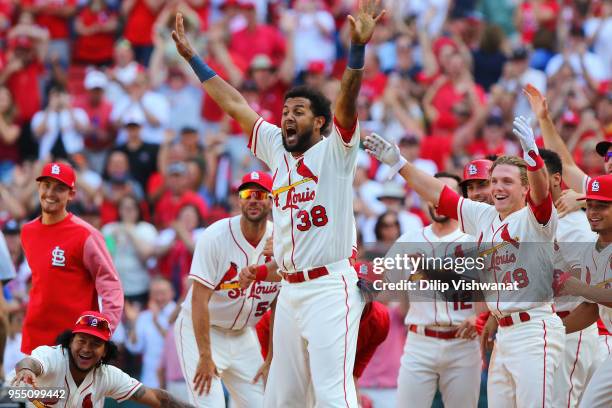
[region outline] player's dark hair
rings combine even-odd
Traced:
[[[100,364],[109,364],[117,359],[119,355],[119,350],[115,343],[109,340],[105,343],[106,351],[104,357],[101,359]],[[66,330],[58,335],[56,339],[56,344],[61,345],[62,349],[69,350],[71,342],[75,334],[70,330]]]
[[[551,150],[542,148],[539,149],[539,153],[544,162],[548,172],[550,175],[557,173],[562,176],[562,170],[563,168],[561,159],[559,155],[555,152]]]
[[[447,172],[438,172],[433,176],[436,178],[450,178],[455,180],[459,184],[462,182],[461,178],[455,174]]]
[[[298,86],[291,89],[285,94],[284,99],[285,103],[290,98],[296,98],[301,97],[309,100],[311,105],[311,110],[315,116],[324,116],[325,122],[320,131],[322,135],[327,135],[330,129],[332,119],[331,106],[330,100],[324,95],[322,93],[311,87],[303,85],[304,86]]]

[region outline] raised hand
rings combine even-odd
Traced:
[[[377,22],[385,13],[384,9],[380,13],[376,14],[380,4],[380,0],[359,0],[359,7],[356,18],[351,15],[347,16],[350,24],[350,36],[352,44],[364,44],[368,43],[372,36]]]
[[[524,153],[524,158],[530,166],[535,166],[535,161],[528,153],[532,151],[539,155],[539,151],[535,141],[535,136],[532,128],[529,123],[529,119],[522,116],[516,116],[513,122],[513,132],[518,138]]]
[[[538,119],[544,119],[548,117],[548,105],[545,97],[541,94],[539,90],[529,83],[523,90],[523,92],[527,98],[530,104],[532,110],[535,114]]]
[[[381,136],[375,133],[373,133],[366,137],[364,143],[367,152],[373,156],[379,161],[392,167],[400,161],[401,156],[399,148],[386,140]]]
[[[189,61],[195,54],[195,52],[186,37],[184,28],[183,17],[181,13],[177,13],[176,16],[175,29],[172,33],[172,38],[174,41],[178,52],[185,60]]]

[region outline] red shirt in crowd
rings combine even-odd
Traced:
[[[0,18],[5,19],[10,22],[13,12],[15,6],[13,0],[0,0]],[[0,39],[6,38],[6,34],[11,27],[11,25],[9,24],[3,27],[0,27]]]
[[[99,63],[112,60],[115,40],[113,32],[107,32],[105,33],[97,33],[89,35],[81,35],[77,36],[73,47],[73,56],[76,60],[81,61],[95,63]],[[77,16],[85,27],[90,27],[99,24],[104,24],[117,17],[116,13],[107,10],[93,11],[90,7],[86,7]]]
[[[130,11],[125,25],[124,36],[132,45],[141,46],[148,46],[153,44],[153,27],[159,11],[154,11],[150,9],[145,0],[136,0],[136,3]]]
[[[288,89],[288,85],[279,80],[271,87],[264,91],[260,91],[260,96],[259,103],[261,110],[270,112],[271,116],[270,122],[278,126],[280,126],[284,102],[284,96]]]
[[[13,96],[16,105],[18,109],[18,122],[24,122],[28,121],[41,109],[42,103],[42,98],[39,87],[39,80],[44,72],[44,67],[40,62],[36,61],[13,73],[7,80],[7,86]],[[24,92],[24,88],[29,91]]]
[[[35,20],[37,24],[48,29],[51,39],[67,39],[70,35],[70,17],[62,17],[46,11],[37,12]],[[67,7],[77,7],[77,0],[22,0],[21,4],[24,8],[42,6],[48,9],[64,9]]]
[[[107,100],[103,100],[98,106],[92,106],[88,100],[86,95],[76,100],[74,105],[77,107],[82,108],[87,114],[92,127],[102,129],[107,131],[108,138],[105,140],[99,140],[95,138],[95,135],[88,134],[84,134],[84,143],[87,148],[98,151],[111,147],[114,143],[114,138],[110,136],[112,131],[110,116],[113,106]]]
[[[203,119],[209,122],[220,122],[224,116],[224,112],[212,98],[205,91],[203,98],[202,110],[201,114]],[[229,50],[228,50],[230,58],[235,66],[244,73],[248,69],[248,64],[243,57]],[[212,58],[208,58],[206,62],[220,77],[227,81],[228,79],[227,75],[222,65]]]
[[[537,31],[540,28],[540,24],[537,20],[535,15],[534,4],[530,1],[524,1],[520,6],[522,17],[522,26],[519,28],[523,42],[527,44],[531,44]],[[539,5],[539,7],[552,11],[552,18],[542,23],[542,27],[550,31],[555,33],[557,17],[560,11],[560,7],[557,0],[546,0]]]
[[[362,83],[360,90],[360,94],[367,96],[371,100],[376,100],[380,98],[383,94],[385,90],[387,83],[387,76],[383,73],[379,71],[377,74],[369,78],[363,78]]]
[[[257,26],[252,32],[248,27],[241,30],[233,34],[228,48],[235,53],[241,55],[249,64],[254,57],[259,54],[265,54],[270,58],[275,66],[279,66],[284,58],[286,50],[285,40],[278,29],[274,27],[262,24]]]
[[[37,347],[43,345],[55,345],[57,336],[66,329],[71,329],[84,310],[99,310],[98,297],[101,297],[103,312],[109,317],[112,329],[116,328],[120,320],[123,308],[123,289],[102,235],[99,231],[76,216],[69,214],[63,221],[50,225],[42,224],[40,217],[26,224],[22,229],[21,240],[25,255],[32,272],[32,286],[30,292],[30,299],[23,325],[22,352],[28,354]]]
[[[448,135],[458,128],[460,118],[453,112],[453,107],[466,99],[467,95],[463,92],[459,92],[451,81],[447,80],[438,90],[433,97],[431,103],[436,110],[438,114],[436,121],[432,125],[432,132],[435,136],[444,134]],[[481,104],[485,104],[486,100],[486,96],[482,87],[475,84],[475,91]]]
[[[195,192],[190,190],[186,191],[179,197],[174,196],[171,191],[167,190],[160,198],[155,207],[154,216],[155,225],[160,229],[168,228],[177,217],[182,207],[186,205],[192,205],[197,208],[202,218],[204,218],[208,211],[207,206],[203,199]]]

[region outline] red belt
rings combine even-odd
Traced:
[[[564,318],[570,314],[570,311],[557,311],[556,313],[560,318]]]
[[[444,331],[440,331],[424,328],[423,334],[428,337],[432,337],[440,339],[455,339],[457,334],[458,330]],[[409,330],[415,333],[418,333],[418,325],[410,325]]]
[[[511,316],[505,316],[505,317],[498,319],[498,322],[499,326],[504,327],[511,326],[515,324]],[[520,312],[519,315],[520,321],[523,322],[529,321],[531,318],[528,312]]]
[[[304,282],[308,280],[312,280],[329,274],[329,272],[325,266],[311,269],[307,271],[300,271],[293,273],[281,272],[281,274],[285,280],[289,283],[299,283]]]

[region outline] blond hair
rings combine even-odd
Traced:
[[[518,168],[520,173],[520,180],[522,185],[525,186],[529,185],[527,174],[527,164],[524,159],[516,156],[499,156],[494,162],[490,170],[491,175],[496,166],[501,165],[509,165],[514,166]]]

